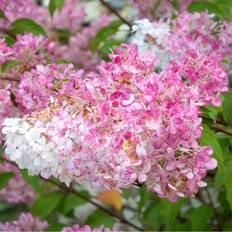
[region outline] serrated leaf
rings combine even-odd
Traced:
[[[0,173],[0,189],[4,187],[7,183],[14,175],[14,173],[10,172],[3,172],[5,173]]]
[[[73,194],[70,194],[66,196],[63,203],[63,213],[65,213],[65,214],[69,212],[76,207],[81,205],[86,204],[86,201],[85,201],[77,196]]]
[[[16,20],[11,24],[11,28],[10,33],[14,35],[26,33],[24,32],[30,32],[36,35],[42,35],[40,34],[47,36],[47,34],[43,27],[34,21],[30,19],[26,18],[21,18]]]
[[[107,204],[114,207],[115,208],[119,210],[121,210],[122,206],[123,206],[122,202],[122,198],[120,192],[117,191],[117,190],[111,189],[113,190],[107,190],[100,192],[97,196],[97,198],[106,204]]]
[[[7,61],[1,65],[1,72],[3,72],[3,73],[8,71],[9,69],[14,67],[22,63],[21,61],[17,60],[9,60]]]
[[[219,16],[223,16],[223,11],[215,4],[211,2],[207,1],[195,1],[188,6],[188,11],[192,12],[196,12],[208,10],[209,13],[213,13]]]
[[[42,218],[44,218],[51,214],[56,207],[57,207],[63,196],[63,193],[58,191],[56,192],[49,193],[45,195],[41,195],[40,198],[35,201],[32,207],[31,211],[33,214]]]

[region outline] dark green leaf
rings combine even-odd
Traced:
[[[226,93],[222,96],[224,96],[224,99],[222,105],[222,111],[224,120],[230,124],[231,126],[232,124],[232,111],[231,113],[232,105],[232,91],[231,91],[227,93]]]
[[[71,35],[71,32],[67,29],[59,28],[54,30],[58,33],[59,39],[59,41],[63,43],[68,43],[69,39]]]
[[[219,16],[223,16],[223,11],[215,4],[211,2],[205,1],[194,1],[193,3],[189,5],[188,10],[191,12],[196,12],[208,10],[209,13],[213,13]]]
[[[5,18],[5,16],[4,12],[0,10],[0,18]]]
[[[10,36],[5,35],[7,36],[3,37],[5,38],[5,42],[8,43],[6,44],[10,46],[14,44],[16,40],[14,40],[16,39]]]
[[[26,32],[30,32],[36,35],[40,35],[41,34],[46,36],[47,34],[43,28],[43,27],[38,24],[34,21],[30,19],[25,18],[22,18],[18,19],[11,24],[11,31],[10,29],[11,34],[15,35],[20,34],[22,34]]]
[[[3,172],[5,173],[0,173],[0,189],[4,187],[9,180],[14,176],[14,173],[10,172]]]
[[[3,72],[3,73],[8,71],[10,69],[22,63],[21,61],[17,60],[9,60],[7,61],[1,65],[1,72]]]
[[[32,207],[32,209],[31,211],[33,214],[42,218],[44,218],[51,214],[56,207],[57,207],[63,196],[63,193],[61,192],[53,192],[48,194],[40,196],[40,198],[35,201]]]

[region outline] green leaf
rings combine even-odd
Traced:
[[[63,43],[68,43],[69,39],[71,35],[71,32],[67,29],[61,28],[57,28],[59,29],[55,29],[55,30],[57,33],[59,37],[59,41]]]
[[[218,163],[218,169],[216,177],[216,183],[217,185],[221,185],[223,179],[223,182],[226,188],[226,193],[227,199],[230,204],[230,205],[232,209],[232,177],[231,179],[232,171],[232,160],[229,162],[224,160],[225,158],[222,151],[219,143],[214,132],[206,125],[203,125],[203,132],[202,136],[199,140],[202,146],[203,145],[208,145],[212,147],[214,151],[213,155],[216,159]]]
[[[232,125],[232,115],[231,111],[232,107],[232,91],[229,92],[224,94],[224,99],[222,105],[222,112],[224,120],[231,125]]]
[[[148,208],[144,211],[142,221],[146,231],[156,230],[156,231],[158,230],[160,226],[160,222],[158,217],[159,215],[159,207],[152,205],[152,206]]]
[[[62,231],[62,229],[66,226],[63,224],[58,223],[56,224],[51,224],[47,227],[45,231],[51,232],[52,231]]]
[[[49,7],[48,5],[50,15],[53,16],[54,12],[55,12],[56,8],[55,0],[50,0],[49,3]]]
[[[0,18],[5,18],[5,16],[4,12],[0,10]]]
[[[0,189],[4,187],[9,180],[14,176],[14,173],[10,172],[3,172],[5,173],[0,173]]]
[[[165,223],[166,227],[167,230],[171,230],[176,219],[179,211],[184,202],[184,199],[179,199],[177,202],[173,203],[165,199],[162,199],[159,206],[160,210],[160,214],[162,218]]]
[[[94,211],[87,219],[85,223],[88,224],[89,224],[93,227],[98,227],[102,225],[106,225],[104,226],[111,228],[115,222],[115,219],[107,214],[100,210],[99,210]]]
[[[113,21],[106,27],[101,28],[98,32],[96,36],[91,41],[91,48],[93,51],[97,51],[98,50],[100,46],[104,46],[105,42],[106,43],[110,36],[111,36],[117,32],[119,27],[123,24],[122,23],[120,20],[117,20]]]
[[[62,8],[64,4],[64,0],[50,0],[49,3],[49,7],[48,5],[50,15],[53,16],[55,11],[56,11],[57,8],[61,9]]]
[[[67,194],[67,198],[66,196],[63,203],[63,213],[65,214],[69,212],[76,207],[80,205],[87,204],[85,203],[87,202],[73,194],[69,194],[68,196]]]
[[[190,221],[191,225],[191,230],[194,231],[199,231],[206,230],[210,231],[208,224],[209,219],[213,216],[213,208],[208,205],[203,205],[198,208],[193,210]]]
[[[223,16],[223,11],[215,4],[211,2],[205,1],[194,1],[193,3],[189,5],[188,10],[191,12],[196,12],[208,10],[209,13],[213,13],[219,16]]]
[[[39,185],[39,183],[40,177],[38,176],[31,176],[29,175],[27,170],[26,169],[22,169],[24,170],[21,170],[21,174],[27,183],[31,185],[33,188],[38,189]]]
[[[3,73],[16,66],[22,63],[21,61],[17,60],[9,60],[7,61],[1,65],[1,72],[3,72]]]
[[[212,147],[214,151],[214,156],[218,162],[219,168],[225,170],[223,156],[221,148],[219,142],[218,142],[214,132],[206,125],[204,123],[203,128],[203,132],[201,138],[199,140],[202,146],[203,145],[207,145]]]
[[[31,211],[33,214],[42,218],[44,218],[51,214],[56,207],[57,207],[63,196],[63,193],[58,191],[56,192],[49,193],[45,195],[41,195],[40,198],[35,201],[32,207]]]
[[[11,34],[15,35],[20,34],[22,34],[26,32],[30,32],[36,35],[40,35],[41,34],[47,36],[47,34],[43,27],[38,24],[34,21],[30,19],[25,18],[21,18],[19,19],[18,19],[11,24],[11,31],[10,29]]]
[[[4,35],[5,41],[7,44],[7,45],[11,46],[12,45],[16,42],[15,38],[14,38],[10,36],[6,35],[5,37]]]

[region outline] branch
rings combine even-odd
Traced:
[[[132,26],[130,22],[129,22],[116,11],[111,5],[104,0],[100,0],[101,3],[107,8],[123,22],[127,25],[128,25],[131,30]]]
[[[229,131],[224,128],[220,127],[216,125],[214,126],[210,126],[210,128],[216,132],[221,132],[230,136],[232,136],[232,132]]]
[[[59,183],[51,179],[45,179],[40,176],[40,178],[44,181],[48,182],[64,190],[69,193],[71,193],[88,202],[97,207],[97,208],[111,216],[116,218],[120,220],[120,222],[126,224],[131,227],[137,230],[138,231],[144,231],[143,229],[134,224],[130,222],[125,218],[121,215],[120,215],[115,212],[113,212],[106,208],[102,206],[88,197],[78,192],[78,191],[71,187],[67,187],[67,186],[61,183]],[[13,165],[18,167],[17,164],[11,161],[4,158],[5,157],[0,157],[0,159]]]
[[[18,78],[14,77],[12,77],[0,76],[1,81],[2,80],[6,80],[11,81],[20,82],[20,80]]]
[[[1,32],[15,39],[16,39],[16,36],[8,30],[3,28],[0,28],[0,32]]]

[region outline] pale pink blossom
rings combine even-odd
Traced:
[[[0,223],[0,231],[13,231],[17,232],[26,231],[44,231],[46,228],[48,224],[46,221],[41,221],[38,217],[34,217],[31,213],[21,213],[17,220],[5,222]]]

